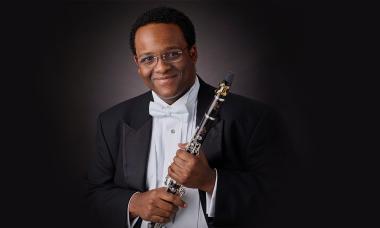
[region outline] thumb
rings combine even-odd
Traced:
[[[187,144],[188,143],[179,143],[178,145],[180,149],[185,149]]]

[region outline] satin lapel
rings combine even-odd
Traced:
[[[129,188],[134,189],[141,191],[146,191],[146,172],[148,156],[150,149],[151,136],[152,124],[152,118],[148,119],[139,129],[135,130],[125,123],[122,123],[122,136],[120,149],[123,156],[123,168],[124,174],[127,184]]]
[[[123,158],[123,170],[125,179],[128,187],[140,191],[146,191],[146,172],[151,139],[152,125],[152,118],[149,114],[149,102],[154,100],[150,91],[139,97],[132,110],[128,110],[128,114],[121,125],[121,144],[120,148]]]
[[[215,168],[218,164],[219,160],[221,159],[222,153],[222,138],[223,134],[224,122],[223,120],[219,120],[209,131],[202,145],[202,151],[204,152],[207,159],[211,168]]]
[[[196,124],[198,127],[203,117],[206,112],[208,107],[211,103],[213,99],[214,95],[214,88],[207,84],[200,78],[199,77],[200,87],[198,94],[197,111]]]

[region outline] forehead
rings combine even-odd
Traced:
[[[178,48],[185,48],[187,44],[183,34],[181,30],[178,25],[172,24],[156,23],[154,24],[149,24],[141,27],[136,31],[135,40],[136,54],[139,55],[149,53],[154,53],[161,52],[168,49],[177,47]]]

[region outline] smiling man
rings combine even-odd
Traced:
[[[193,156],[185,151],[185,143],[189,142],[214,95],[214,88],[205,83],[196,73],[197,51],[194,27],[189,18],[177,10],[165,7],[150,9],[138,18],[131,29],[130,43],[138,73],[150,91],[115,106],[99,115],[98,124],[96,157],[88,173],[89,199],[102,223],[105,227],[148,227],[153,223],[163,223],[167,227],[191,228],[196,227],[255,227],[259,220],[263,207],[261,207],[267,193],[273,191],[272,179],[275,132],[273,125],[271,111],[263,104],[231,93],[221,110],[216,124],[210,131],[203,145],[199,156]],[[185,187],[186,193],[181,197],[166,192],[164,181],[167,175]]]
[[[138,72],[147,87],[154,91],[158,96],[168,104],[172,104],[190,88],[195,83],[195,64],[197,60],[197,50],[194,44],[189,47],[179,26],[173,24],[153,23],[142,26],[135,32],[135,61],[138,66]]]

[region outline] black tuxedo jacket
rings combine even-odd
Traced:
[[[217,122],[207,136],[202,147],[211,167],[218,170],[218,183],[216,193],[215,217],[211,218],[206,217],[209,227],[255,227],[260,220],[261,212],[266,210],[259,205],[265,205],[268,194],[274,191],[273,187],[274,179],[272,175],[274,169],[275,135],[275,130],[272,119],[272,111],[263,104],[241,96],[230,94],[221,108]],[[128,202],[133,193],[146,191],[146,174],[148,155],[150,147],[152,124],[152,118],[149,114],[149,102],[153,100],[151,91],[117,105],[100,114],[98,119],[96,156],[88,172],[88,200],[106,228],[123,228],[126,224]],[[200,89],[198,95],[197,118],[198,125],[213,98],[215,89],[200,80]],[[203,211],[205,211],[205,193],[200,190],[200,195]]]

